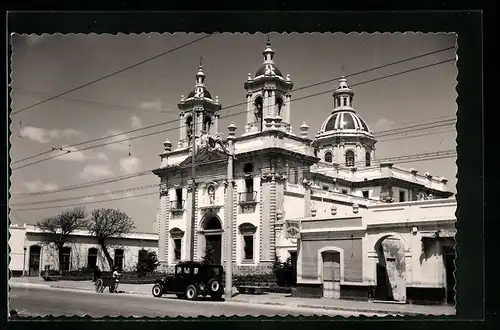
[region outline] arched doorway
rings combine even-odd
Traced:
[[[29,271],[28,276],[40,276],[40,267],[41,251],[41,247],[37,245],[34,245],[29,247]]]
[[[406,302],[406,272],[405,253],[404,242],[399,238],[392,235],[388,235],[379,239],[375,245],[375,250],[378,257],[376,268],[376,276],[375,299],[380,300]]]
[[[204,246],[202,245],[203,252],[202,257],[206,254],[207,250],[210,247],[212,250],[212,257],[215,264],[221,264],[222,248],[222,233],[223,233],[221,221],[216,215],[212,214],[207,214],[203,219],[201,223],[201,234],[204,239]]]

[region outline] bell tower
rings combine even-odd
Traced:
[[[218,133],[219,110],[221,109],[217,95],[214,101],[205,86],[205,75],[203,71],[202,62],[200,58],[200,63],[196,77],[195,88],[188,95],[186,99],[182,94],[178,107],[180,111],[179,115],[180,119],[180,131],[179,148],[189,148],[192,139],[198,139],[205,135],[209,134],[213,135]]]
[[[264,53],[264,62],[257,71],[254,77],[249,72],[247,80],[244,85],[246,92],[247,104],[245,133],[252,133],[265,131],[273,126],[287,132],[291,132],[290,103],[293,84],[288,74],[284,79],[281,72],[276,66],[274,62],[274,52],[268,39]]]

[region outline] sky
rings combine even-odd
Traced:
[[[95,83],[89,82],[200,38],[204,34],[174,34],[110,35],[12,35],[11,111],[15,111],[86,84],[89,85],[11,116],[11,166],[15,168],[55,154],[51,153],[21,162],[15,161],[56,148],[178,119],[177,103],[194,88],[196,72],[202,56],[207,89],[225,107],[245,102],[244,84],[250,72],[253,76],[263,61],[263,53],[268,34],[217,34]],[[77,150],[66,155],[17,169],[12,171],[10,193],[17,194],[10,201],[12,223],[33,224],[46,217],[55,215],[71,205],[102,201],[86,205],[87,211],[102,207],[117,208],[127,213],[134,221],[138,232],[157,232],[156,215],[160,194],[123,199],[112,199],[157,192],[159,187],[146,187],[158,183],[159,179],[152,174],[95,186],[47,194],[48,191],[159,167],[163,143],[168,138],[175,146],[179,138],[178,122],[74,147],[80,148],[155,132],[163,132],[145,137],[82,151]],[[275,63],[284,75],[289,74],[294,84],[294,89],[346,75],[351,85],[456,57],[453,49],[351,77],[351,74],[456,45],[456,35],[440,33],[350,34],[335,33],[287,34],[270,33],[269,37],[275,54]],[[456,79],[458,71],[454,60],[443,64],[352,87],[355,94],[353,107],[375,133],[386,130],[456,118]],[[454,125],[381,137],[376,146],[375,159],[456,149],[456,131]],[[334,107],[331,92],[294,101],[293,99],[335,89],[339,83],[335,81],[292,92],[291,117],[293,130],[298,134],[300,125],[305,121],[310,128],[310,136],[317,132]],[[456,192],[456,157],[397,164],[402,167],[415,169],[448,179],[449,190]],[[244,130],[245,114],[220,119],[219,129],[224,135],[230,122],[235,122],[240,135]],[[221,117],[245,111],[246,104],[221,110]],[[109,194],[116,191],[145,186],[133,191]],[[36,196],[21,195],[42,192]]]

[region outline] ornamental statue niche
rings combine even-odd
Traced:
[[[209,204],[212,205],[215,203],[215,189],[213,185],[210,185],[207,189],[207,191],[209,199]]]

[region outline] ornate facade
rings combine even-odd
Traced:
[[[329,216],[364,216],[370,206],[390,202],[406,202],[421,199],[425,196],[444,198],[451,196],[447,189],[445,179],[419,174],[414,170],[406,170],[389,163],[376,164],[374,154],[376,139],[366,123],[357,113],[353,106],[354,93],[343,78],[333,96],[333,109],[316,136],[310,138],[307,124],[302,124],[298,136],[293,131],[291,106],[293,83],[289,74],[284,76],[275,64],[274,53],[269,40],[263,53],[264,61],[254,76],[249,74],[244,86],[247,101],[246,124],[234,140],[235,157],[234,164],[234,196],[226,195],[228,155],[225,151],[206,144],[209,136],[223,136],[218,125],[219,111],[222,107],[217,97],[213,98],[205,86],[205,77],[201,64],[196,77],[195,89],[178,103],[181,132],[176,149],[169,140],[164,142],[165,151],[161,154],[161,166],[153,172],[161,179],[160,204],[158,213],[159,229],[159,259],[162,267],[167,268],[194,255],[194,259],[202,259],[209,244],[213,248],[216,262],[224,262],[224,225],[226,221],[233,221],[233,253],[231,257],[235,266],[235,272],[256,272],[265,268],[278,257],[283,261],[289,257],[296,258],[300,228],[298,219]],[[233,201],[233,219],[227,219],[227,201],[230,197]],[[193,153],[195,161],[195,177],[192,181],[192,163]]]

